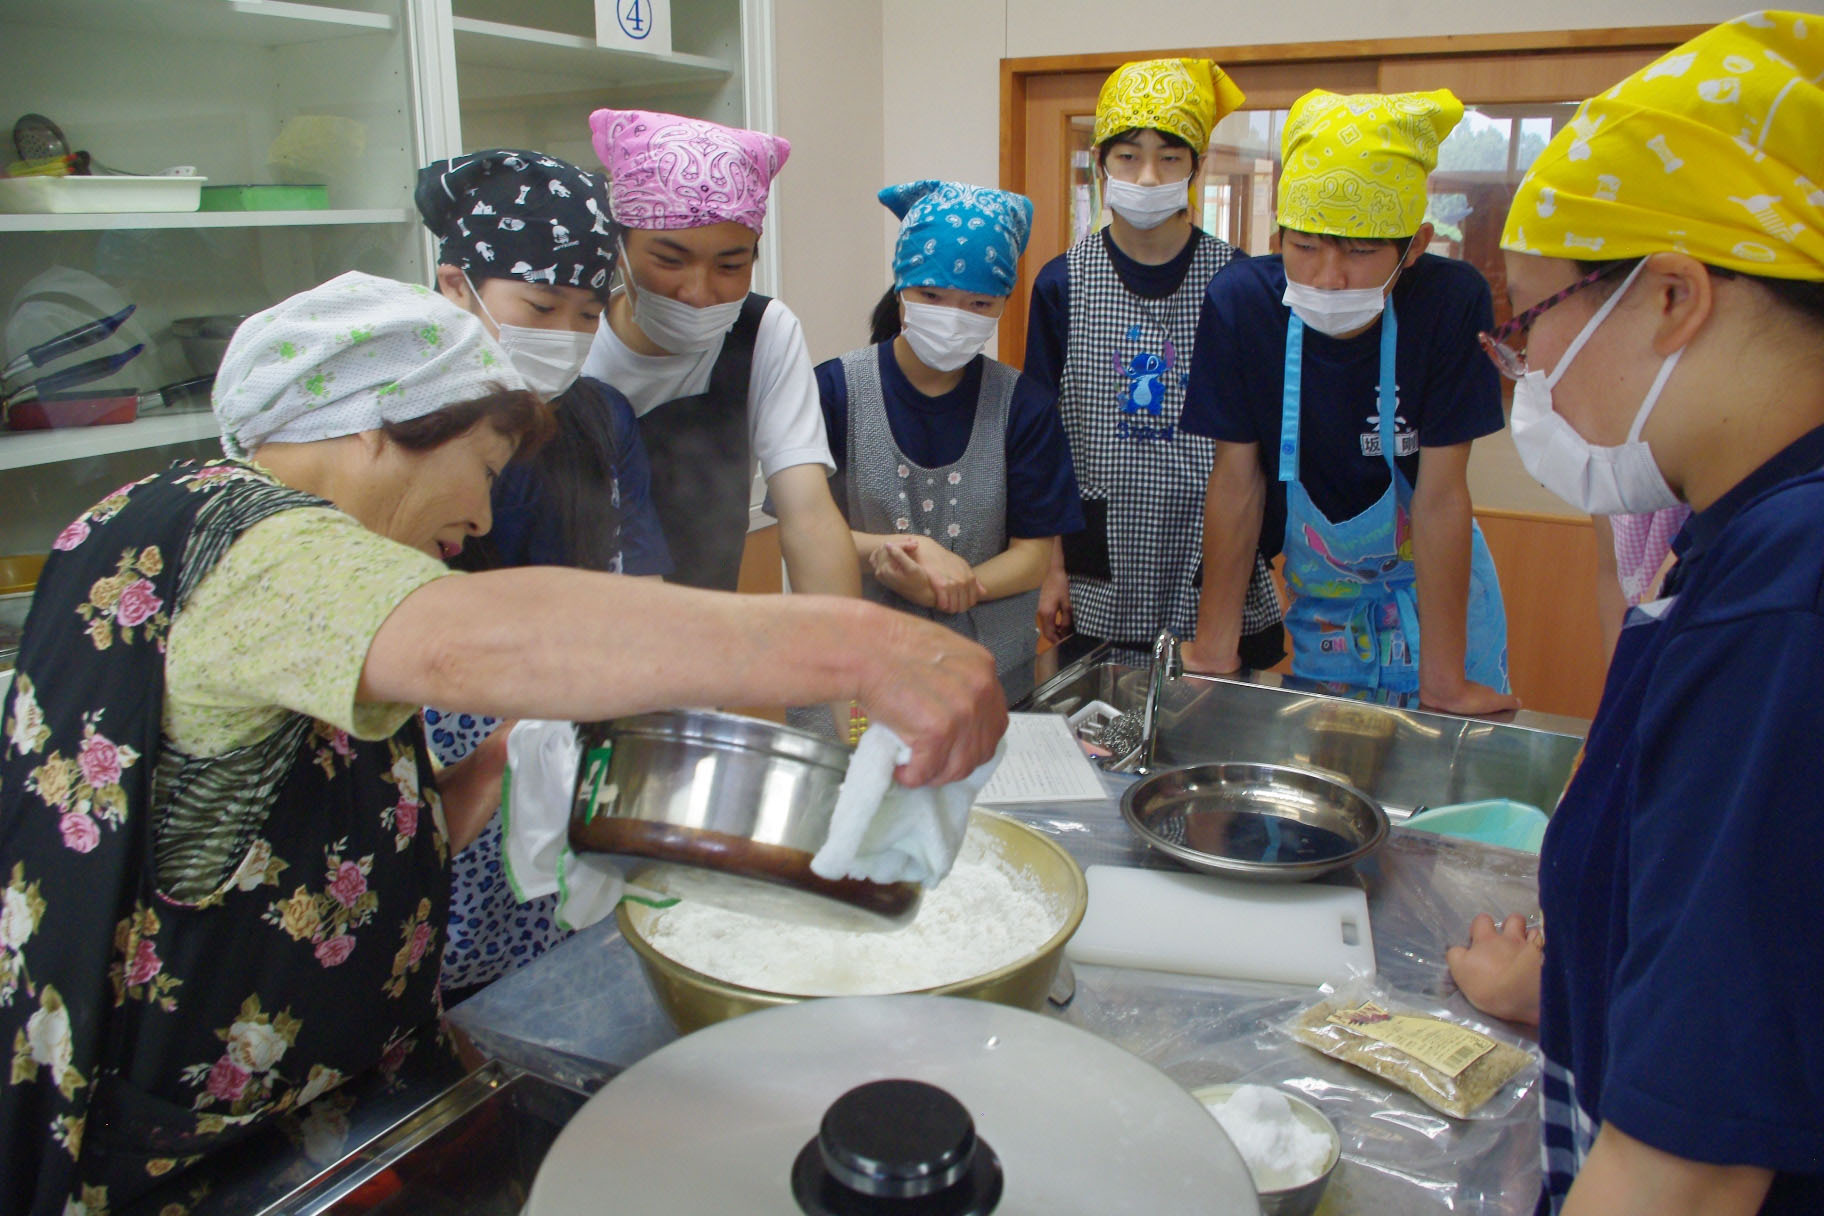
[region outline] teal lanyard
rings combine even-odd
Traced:
[[[1300,407],[1302,387],[1302,359],[1305,324],[1293,313],[1288,322],[1282,394],[1282,422],[1279,446],[1278,480],[1284,483],[1298,481],[1300,444]],[[1390,299],[1382,313],[1379,358],[1379,382],[1377,399],[1382,453],[1392,472],[1397,472],[1394,459],[1395,417],[1397,406],[1396,366],[1397,354],[1397,319]]]

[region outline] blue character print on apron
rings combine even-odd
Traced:
[[[1175,350],[1169,337],[1165,340],[1161,354],[1143,351],[1124,364],[1118,353],[1113,355],[1113,363],[1116,374],[1126,379],[1126,385],[1120,394],[1119,403],[1120,413],[1127,414],[1145,412],[1157,417],[1162,415],[1166,383],[1165,378],[1175,364]],[[1138,336],[1138,325],[1129,331],[1130,340]]]
[[[1377,405],[1381,453],[1390,470],[1390,485],[1379,500],[1352,518],[1334,523],[1320,512],[1298,480],[1303,324],[1295,314],[1288,321],[1278,476],[1287,486],[1284,575],[1292,596],[1284,621],[1293,642],[1293,674],[1310,679],[1398,693],[1417,693],[1421,634],[1416,598],[1410,511],[1412,488],[1395,461],[1397,319],[1390,301],[1382,317]],[[1466,619],[1466,677],[1501,691],[1508,691],[1505,615],[1494,565],[1479,527],[1472,523],[1470,585]]]

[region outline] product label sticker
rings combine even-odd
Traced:
[[[1440,1072],[1453,1078],[1496,1046],[1494,1041],[1474,1031],[1435,1018],[1391,1014],[1374,1002],[1365,1001],[1358,1006],[1336,1010],[1327,1020],[1389,1045]]]
[[[584,773],[582,784],[589,792],[583,815],[585,823],[591,822],[600,810],[603,796],[603,783],[607,777],[612,750],[611,743],[588,749],[584,761]],[[611,803],[618,791],[616,786],[608,786],[607,798]]]

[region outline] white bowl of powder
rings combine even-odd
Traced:
[[[1317,1208],[1324,1189],[1340,1158],[1340,1138],[1332,1122],[1311,1102],[1273,1086],[1253,1084],[1221,1084],[1192,1091],[1216,1119],[1249,1168],[1266,1216],[1307,1216]]]

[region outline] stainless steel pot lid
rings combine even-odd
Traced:
[[[578,1112],[546,1156],[525,1210],[526,1216],[592,1216],[606,1209],[677,1214],[797,1216],[804,1210],[793,1196],[792,1171],[839,1098],[867,1082],[900,1078],[938,1087],[960,1103],[1003,1170],[1000,1216],[1074,1212],[1257,1216],[1260,1209],[1247,1168],[1204,1107],[1165,1074],[1111,1043],[1055,1019],[987,1002],[928,995],[821,999],[754,1013],[708,1027],[668,1045],[616,1078]]]

